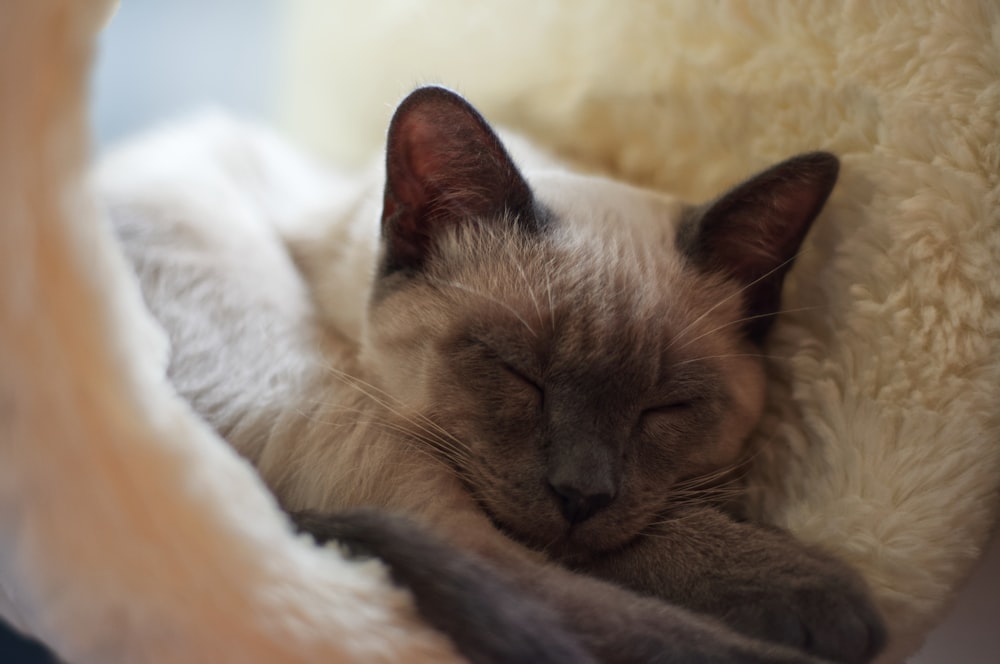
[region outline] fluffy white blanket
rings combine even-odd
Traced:
[[[843,157],[842,179],[790,279],[784,315],[769,349],[774,358],[768,416],[758,435],[761,453],[752,484],[759,514],[829,548],[859,566],[871,581],[890,624],[892,643],[885,661],[899,660],[915,648],[970,570],[996,521],[1000,473],[1000,5],[995,0],[880,2],[607,2],[603,0],[511,0],[501,3],[385,1],[375,10],[363,4],[299,2],[292,29],[288,126],[307,142],[343,159],[359,159],[378,146],[392,103],[417,82],[439,81],[460,89],[491,118],[513,126],[590,167],[699,200],[778,158],[809,149],[828,149]]]

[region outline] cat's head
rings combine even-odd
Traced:
[[[399,106],[389,128],[380,261],[363,354],[375,382],[395,399],[412,438],[451,465],[498,526],[529,545],[568,553],[609,549],[633,538],[669,507],[675,483],[734,464],[763,407],[764,379],[760,344],[779,307],[782,281],[808,229],[835,184],[839,163],[831,154],[815,153],[792,158],[750,179],[709,204],[693,208],[671,198],[601,179],[556,172],[533,175],[529,184],[485,120],[459,96],[440,88],[421,88]]]

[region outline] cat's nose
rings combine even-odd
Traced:
[[[549,484],[557,498],[563,515],[573,525],[581,523],[592,517],[596,513],[610,504],[614,497],[612,493],[606,492],[585,492],[566,484]]]

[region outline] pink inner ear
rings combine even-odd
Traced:
[[[422,118],[414,117],[415,113],[404,119],[398,129],[397,145],[393,146],[394,152],[389,155],[390,161],[389,165],[391,182],[395,199],[411,210],[421,210],[427,203],[429,179],[444,167],[444,160],[439,157],[435,159],[434,143],[437,133],[432,124]]]
[[[400,141],[399,150],[401,159],[405,161],[407,169],[418,182],[434,179],[434,174],[446,168],[449,160],[445,155],[450,151],[443,133],[434,121],[425,117],[423,112],[415,111],[405,118],[399,127]]]
[[[484,119],[466,102],[455,94],[440,88],[422,88],[411,94],[399,107],[389,129],[386,166],[387,175],[383,214],[383,231],[389,250],[389,260],[412,267],[421,263],[435,236],[445,227],[504,217],[506,211],[518,214],[532,209],[531,192],[498,139]]]
[[[711,269],[724,271],[744,285],[743,295],[747,314],[753,317],[765,317],[779,310],[782,280],[790,267],[812,222],[821,210],[837,178],[839,161],[828,153],[811,153],[792,158],[746,181],[726,194],[704,212],[696,232],[695,251],[702,264]],[[759,318],[746,326],[752,339],[760,340],[770,324],[770,318]]]
[[[836,167],[832,168],[827,178],[807,167],[796,167],[800,158],[795,158],[756,178],[752,179],[736,190],[744,189],[728,204],[731,221],[727,225],[731,230],[718,238],[722,257],[745,280],[752,280],[772,270],[784,271],[781,266],[794,258],[809,227],[822,208],[836,178]]]
[[[394,200],[413,211],[424,209],[427,203],[427,175],[440,167],[439,160],[431,160],[427,148],[432,145],[431,131],[427,123],[408,118],[401,128],[394,154],[390,154],[389,175]]]
[[[751,205],[746,214],[749,218],[744,223],[751,227],[743,236],[742,247],[746,255],[740,261],[746,263],[747,276],[759,276],[779,266],[783,262],[793,258],[803,237],[818,209],[821,194],[809,185],[789,182],[778,185],[775,191],[766,193],[767,199]]]
[[[502,147],[485,124],[471,108],[465,108],[462,100],[430,100],[410,110],[398,119],[395,129],[396,145],[390,147],[390,164],[395,157],[394,180],[395,194],[404,205],[437,217],[449,213],[453,216],[483,213],[491,208],[502,205],[507,193],[504,189],[512,167]]]

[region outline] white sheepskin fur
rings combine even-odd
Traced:
[[[459,662],[449,642],[418,622],[408,596],[390,587],[379,565],[350,563],[295,536],[252,469],[190,413],[163,378],[164,337],[145,312],[137,288],[84,181],[88,144],[84,102],[93,38],[112,2],[67,0],[5,0],[0,15],[0,615],[43,640],[64,660],[76,663],[199,662]]]
[[[757,169],[802,150],[827,149],[843,159],[841,181],[793,272],[785,300],[787,311],[773,334],[769,410],[756,440],[760,450],[750,487],[759,515],[856,563],[870,581],[891,627],[891,646],[883,661],[899,661],[914,650],[947,606],[976,560],[997,518],[1000,473],[1000,5],[995,0],[880,2],[609,2],[602,0],[510,0],[500,3],[386,1],[373,3],[298,1],[291,24],[287,126],[306,143],[342,161],[359,163],[378,148],[394,102],[417,83],[440,82],[464,92],[489,118],[514,127],[589,168],[701,201]]]

